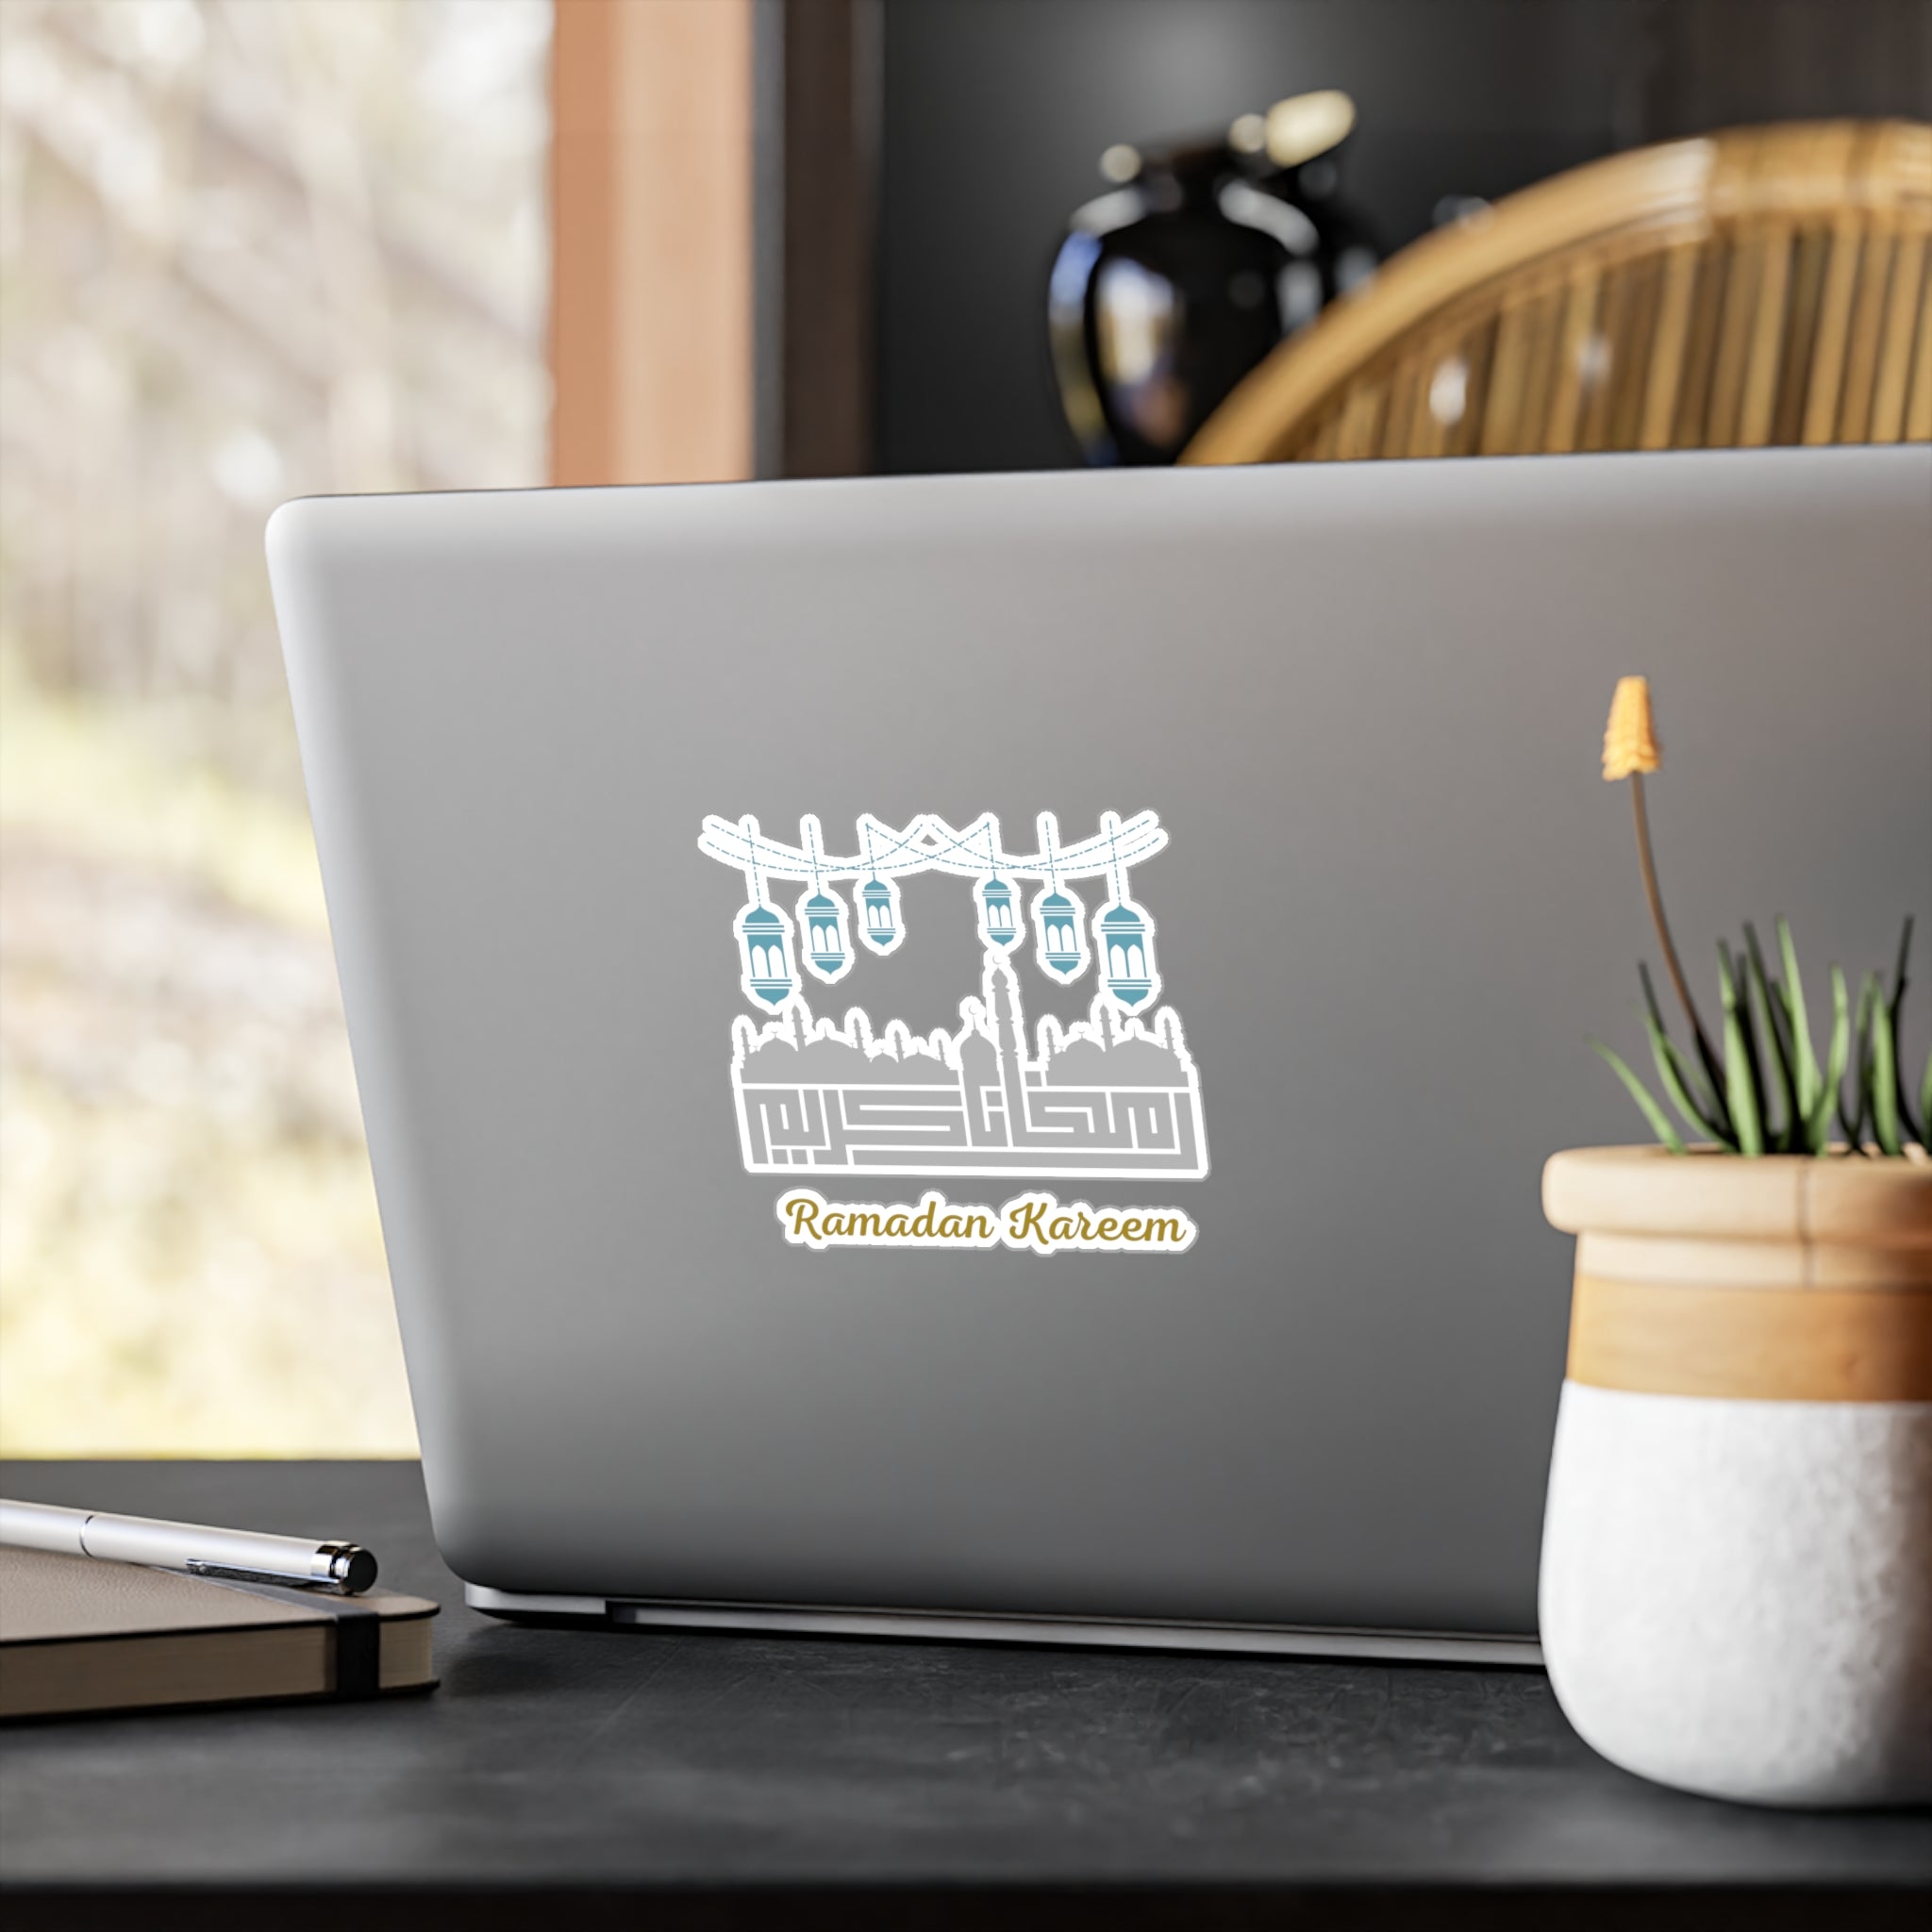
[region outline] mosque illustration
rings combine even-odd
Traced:
[[[1096,838],[1062,848],[1053,815],[1040,817],[1041,851],[1028,857],[1005,854],[991,814],[958,831],[928,813],[897,829],[866,816],[858,823],[862,850],[849,858],[824,855],[817,820],[804,818],[797,848],[764,839],[754,820],[706,819],[700,849],[745,872],[754,896],[737,918],[741,989],[753,1008],[775,1018],[733,1021],[731,1078],[745,1167],[752,1172],[1201,1178],[1208,1170],[1198,1075],[1173,1008],[1158,1008],[1153,919],[1126,895],[1127,866],[1162,849],[1167,838],[1152,812],[1124,821],[1108,812]],[[897,879],[928,869],[973,876],[981,958],[981,992],[960,1002],[961,1029],[918,1037],[897,1019],[879,1029],[856,1007],[841,1026],[811,1015],[798,969],[835,984],[852,966],[851,910],[831,888],[845,879],[857,886],[859,942],[889,956],[905,938]],[[1099,987],[1085,1021],[1042,1020],[1029,1054],[1016,962],[1026,929],[1023,882],[1039,885],[1030,908],[1036,964],[1052,983],[1073,983],[1097,959]],[[1111,881],[1112,898],[1088,924],[1071,884],[1095,875]],[[802,880],[795,922],[769,900],[772,877]]]

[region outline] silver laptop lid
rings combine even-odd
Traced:
[[[269,548],[439,1538],[462,1575],[505,1591],[1486,1631],[1532,1628],[1540,1508],[1565,1340],[1569,1250],[1538,1214],[1540,1164],[1558,1145],[1644,1137],[1584,1036],[1631,1041],[1634,965],[1648,944],[1624,802],[1596,776],[1595,749],[1615,676],[1651,675],[1669,754],[1652,800],[1669,901],[1693,957],[1745,917],[1790,913],[1806,964],[1883,960],[1932,874],[1932,450],[1633,457],[308,501],[277,513]]]

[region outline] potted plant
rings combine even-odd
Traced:
[[[1657,885],[1641,785],[1660,766],[1644,679],[1620,681],[1605,741],[1605,778],[1631,783],[1641,869],[1663,958],[1690,1031],[1688,1052],[1671,1038],[1647,971],[1640,969],[1642,1022],[1662,1100],[1617,1056],[1594,1041],[1644,1113],[1657,1144],[1559,1152],[1543,1174],[1546,1216],[1578,1239],[1570,1340],[1546,1510],[1539,1607],[1545,1657],[1558,1702],[1587,1742],[1630,1771],[1707,1795],[1794,1807],[1932,1800],[1932,1058],[1916,1083],[1898,1064],[1911,924],[1907,919],[1889,985],[1868,974],[1855,1002],[1838,967],[1830,974],[1830,1015],[1814,1036],[1789,927],[1779,919],[1770,951],[1747,924],[1740,950],[1719,944],[1717,1038],[1707,1031],[1673,944]]]

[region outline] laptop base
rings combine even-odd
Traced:
[[[1525,1635],[1479,1635],[1259,1624],[950,1613],[851,1607],[813,1608],[786,1605],[734,1604],[510,1592],[476,1585],[464,1586],[468,1607],[505,1620],[565,1620],[615,1627],[678,1628],[846,1637],[1061,1645],[1541,1667],[1541,1644]]]

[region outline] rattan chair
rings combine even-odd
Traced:
[[[1624,153],[1552,178],[1419,241],[1252,372],[1206,424],[1181,459],[1205,463],[1932,440],[1932,125],[1840,122],[1744,129]]]

